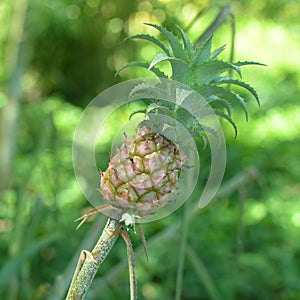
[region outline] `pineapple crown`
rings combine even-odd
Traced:
[[[168,45],[153,36],[146,34],[139,34],[128,37],[124,40],[141,39],[151,42],[160,48],[163,52],[156,55],[149,64],[142,62],[132,62],[125,65],[118,70],[116,74],[129,67],[140,67],[145,68],[151,71],[160,78],[165,79],[169,78],[157,67],[162,61],[169,61],[171,65],[172,73],[169,79],[179,82],[198,92],[213,109],[215,114],[227,120],[233,126],[236,137],[237,133],[237,127],[231,116],[231,103],[236,102],[240,104],[248,121],[248,111],[245,98],[239,94],[229,89],[229,85],[234,85],[244,88],[253,95],[259,105],[259,98],[254,88],[248,84],[241,80],[242,76],[241,67],[248,65],[265,65],[257,62],[247,61],[239,61],[235,63],[226,62],[218,58],[219,54],[225,49],[225,46],[220,47],[212,52],[212,36],[199,46],[194,46],[189,39],[184,31],[178,25],[177,28],[181,37],[182,42],[170,31],[158,25],[149,23],[144,24],[156,28],[163,36],[167,40]],[[174,117],[174,110],[176,110],[177,116],[180,109],[172,107],[164,102],[158,100],[151,103],[146,110],[138,111],[146,114],[155,113],[165,114]],[[182,118],[183,124],[191,133],[199,135],[204,139],[203,133],[210,129],[202,127],[198,119],[191,123],[187,115]],[[241,79],[235,79],[230,75],[236,73]],[[189,114],[181,109],[181,115]],[[137,90],[141,91],[141,86]]]

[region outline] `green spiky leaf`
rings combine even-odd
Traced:
[[[146,112],[146,114],[152,113],[156,111],[160,108],[160,105],[157,103],[152,103],[147,107]]]
[[[197,81],[196,82],[197,85],[200,86],[211,83],[214,79],[224,72],[230,69],[231,69],[237,72],[240,77],[241,77],[241,73],[240,68],[234,65],[227,62],[215,60],[216,61],[210,61],[200,65],[196,68],[194,76]]]
[[[189,98],[189,97],[193,92],[191,90],[182,88],[177,88],[179,89],[176,89],[175,101],[177,106],[182,106],[183,102],[187,99]]]
[[[167,55],[163,53],[160,53],[156,55],[151,62],[148,68],[149,70],[151,69],[157,64],[163,61],[169,61],[171,62],[176,61],[180,63],[180,65],[185,66],[186,68],[188,67],[185,62],[175,57],[167,56]]]
[[[182,37],[182,38],[184,45],[184,49],[187,53],[189,59],[193,56],[195,51],[194,52],[194,48],[191,42],[186,34],[181,27],[177,26],[176,26],[178,29]]]
[[[225,101],[239,102],[245,112],[246,120],[248,120],[248,111],[247,106],[244,99],[239,95],[225,88],[217,86],[211,85],[203,87],[202,87],[201,91],[201,95],[205,98],[209,98],[212,95],[216,95],[220,97],[222,99],[227,100]]]
[[[125,37],[125,41],[133,39],[141,39],[146,40],[156,45],[160,48],[169,56],[171,55],[171,53],[170,48],[159,40],[154,37],[150,35],[144,34],[138,34],[136,35],[130,36],[126,38]]]
[[[148,68],[149,70],[155,66],[157,64],[163,61],[170,60],[174,60],[176,59],[177,61],[177,58],[171,57],[163,53],[160,53],[156,55],[151,62]]]
[[[196,67],[197,65],[202,64],[208,62],[211,56],[212,37],[209,38],[209,39],[196,50],[196,53],[192,61],[192,67]]]
[[[267,65],[258,62],[246,61],[242,61],[244,62],[239,61],[239,62],[234,63],[234,65],[239,67],[239,66],[254,65],[262,66],[266,66]]]
[[[222,105],[226,110],[228,115],[231,116],[231,107],[230,103],[226,100],[222,99],[219,97],[215,95],[213,95],[207,98],[208,103],[212,104],[213,103],[218,103]]]
[[[130,38],[139,38],[153,43],[163,50],[163,53],[159,53],[154,57],[149,65],[140,63],[134,63],[124,66],[121,70],[130,66],[139,66],[150,69],[160,78],[167,78],[157,67],[162,62],[167,61],[171,64],[172,72],[170,79],[180,82],[190,87],[204,97],[204,103],[197,103],[196,98],[201,99],[201,98],[187,95],[169,94],[168,88],[162,86],[157,90],[157,86],[141,86],[135,90],[136,94],[148,99],[154,99],[157,106],[150,106],[148,111],[165,114],[179,119],[191,132],[196,133],[195,128],[195,124],[200,124],[200,119],[215,112],[219,116],[226,119],[233,126],[236,136],[237,128],[234,122],[231,118],[231,104],[236,102],[241,105],[247,120],[248,118],[248,112],[246,103],[244,98],[229,89],[231,85],[239,86],[251,93],[259,105],[259,99],[257,94],[253,87],[242,81],[222,74],[229,71],[233,71],[242,79],[242,75],[240,67],[248,65],[257,65],[264,66],[261,63],[249,61],[239,61],[235,63],[230,63],[217,59],[218,55],[226,48],[223,45],[212,52],[212,37],[208,38],[200,47],[194,48],[185,32],[181,28],[177,26],[180,35],[180,40],[171,32],[164,28],[154,24],[146,23],[146,25],[153,27],[159,31],[167,41],[168,45],[149,35],[136,35]],[[168,100],[172,98],[176,100],[162,102],[157,100],[161,99]],[[204,106],[211,104],[214,106],[213,110]],[[220,106],[226,110],[223,112],[215,108]],[[191,115],[185,113],[184,110],[192,112]],[[150,93],[146,89],[148,88],[153,89]]]
[[[193,132],[196,132],[197,134],[201,134],[205,133],[206,135],[211,134],[214,138],[218,139],[218,135],[219,136],[215,129],[212,128],[208,126],[204,125],[200,123],[199,123],[193,128]]]
[[[203,148],[204,150],[207,146],[207,139],[204,134],[203,134],[199,132],[192,132],[192,135],[196,137],[199,137],[203,142]]]
[[[216,110],[215,111],[214,110],[215,114],[227,120],[232,126],[234,130],[235,136],[236,138],[238,133],[237,127],[235,123],[232,119],[231,117],[220,111]]]
[[[172,79],[176,80],[185,84],[189,83],[191,80],[192,74],[190,69],[188,65],[183,61],[175,57],[170,57],[163,53],[158,53],[153,59],[149,66],[149,69],[153,68],[153,67],[159,63],[164,61],[168,61],[171,63],[172,71]]]
[[[134,115],[140,113],[145,114],[146,112],[145,108],[144,110],[136,110],[131,113],[129,117],[129,120],[131,120]]]
[[[172,74],[171,79],[175,80],[189,86],[193,83],[194,77],[192,71],[188,65],[182,61],[176,60],[170,60],[171,65],[172,69]]]
[[[239,86],[244,88],[250,92],[255,98],[259,106],[260,104],[259,98],[254,88],[249,85],[246,83],[242,81],[237,80],[229,77],[218,77],[211,83],[215,84],[214,83],[218,85],[221,84],[231,84]]]
[[[225,50],[226,46],[227,45],[224,45],[220,47],[215,50],[211,53],[210,58],[212,60],[216,59],[219,54]]]
[[[144,83],[141,83],[134,87],[130,92],[128,97],[130,101],[138,99],[169,99],[169,94],[163,89],[156,85]]]
[[[158,69],[154,67],[149,68],[149,64],[140,62],[131,62],[133,63],[128,63],[121,67],[115,74],[115,76],[119,75],[120,72],[127,68],[132,67],[141,67],[151,71],[158,77],[163,78],[168,78],[163,72]]]
[[[181,44],[177,38],[171,32],[164,28],[155,24],[149,23],[145,23],[146,25],[151,26],[155,28],[160,31],[170,44],[172,50],[175,57],[184,61],[185,61],[187,57],[186,53],[183,48]]]

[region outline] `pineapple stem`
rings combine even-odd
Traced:
[[[99,267],[109,253],[118,237],[121,226],[118,220],[113,219],[109,218],[103,231],[92,252],[86,251],[87,250],[82,251],[79,260],[67,295],[66,300],[78,300],[83,299],[86,294]]]

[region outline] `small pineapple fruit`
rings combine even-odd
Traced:
[[[120,210],[124,214],[129,212],[134,216],[143,218],[155,213],[160,208],[168,203],[169,194],[173,192],[187,157],[184,153],[177,148],[176,144],[158,133],[152,132],[147,122],[143,122],[134,137],[126,138],[124,143],[111,159],[107,170],[101,174],[101,182],[100,191],[109,204],[95,209],[94,212],[113,208]],[[181,36],[182,42],[172,33],[166,29],[154,24],[145,23],[159,31],[167,41],[168,45],[152,36],[145,34],[141,34],[129,37],[128,39],[142,39],[151,42],[164,51],[156,55],[150,64],[138,62],[129,63],[122,67],[118,72],[128,67],[137,66],[146,68],[154,72],[159,78],[170,79],[185,85],[200,94],[213,109],[214,113],[230,122],[237,134],[237,128],[231,117],[231,101],[240,103],[248,119],[246,101],[242,96],[228,89],[228,85],[237,85],[249,91],[259,103],[256,91],[250,86],[242,81],[222,74],[231,70],[241,77],[240,67],[246,65],[262,65],[255,62],[245,62],[229,63],[218,59],[218,55],[224,50],[224,46],[211,52],[212,38],[210,38],[203,44],[198,47],[194,47],[183,30],[178,27],[178,31]],[[144,112],[151,122],[151,114],[165,115],[176,119],[193,135],[199,135],[204,139],[206,128],[197,120],[174,102],[174,106],[159,99],[154,99]],[[172,74],[169,78],[156,67],[161,61],[169,61],[172,68]],[[81,219],[85,220],[90,214],[86,214]],[[180,119],[175,116],[181,115]]]
[[[104,198],[114,207],[118,208],[123,211],[130,211],[139,217],[146,217],[157,212],[155,211],[169,202],[169,195],[174,189],[178,180],[179,174],[186,160],[186,156],[172,143],[159,134],[151,132],[149,128],[142,126],[138,130],[136,135],[130,138],[126,137],[125,141],[121,147],[111,159],[107,170],[101,174],[101,185],[100,190]]]

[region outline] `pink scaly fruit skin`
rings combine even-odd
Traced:
[[[127,137],[121,147],[111,159],[107,170],[101,174],[100,191],[105,199],[114,207],[120,209],[124,212],[129,211],[140,217],[146,217],[155,213],[160,208],[168,203],[170,194],[173,192],[178,181],[180,172],[188,157],[172,143],[159,134],[153,132],[148,128],[143,126],[138,129],[136,136],[131,137]]]

